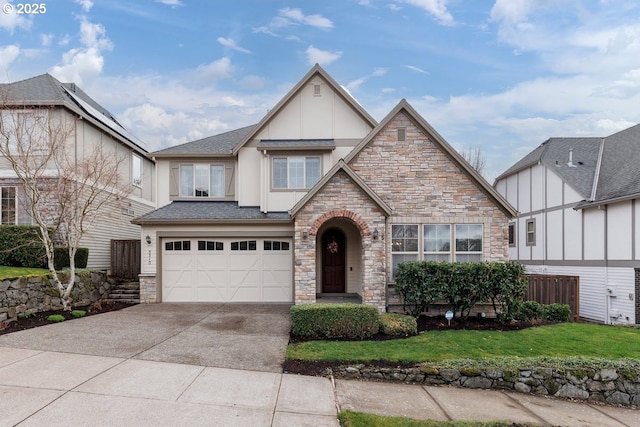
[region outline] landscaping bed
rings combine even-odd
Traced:
[[[0,323],[0,335],[33,328],[46,325],[52,324],[48,317],[52,315],[62,315],[67,320],[76,318],[71,313],[71,311],[64,311],[61,309],[40,312],[29,315],[28,317],[24,316],[19,317],[16,321],[12,321],[8,323]],[[103,300],[98,303],[94,303],[88,306],[74,307],[74,310],[82,310],[86,312],[84,317],[107,312],[120,310],[131,306],[135,304],[119,302],[108,300]]]

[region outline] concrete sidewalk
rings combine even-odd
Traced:
[[[337,426],[337,408],[380,414],[405,416],[418,419],[451,420],[503,421],[558,426],[640,426],[640,411],[609,406],[601,406],[494,391],[340,380],[335,381],[335,389],[330,379],[268,372],[251,371],[132,359],[0,347],[0,426],[66,426],[70,425],[153,426],[213,425],[238,426]]]

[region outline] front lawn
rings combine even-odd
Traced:
[[[22,267],[0,266],[0,280],[12,279],[22,277],[40,276],[44,275],[49,274],[49,269],[32,268]]]
[[[401,417],[384,416],[357,412],[347,410],[340,413],[339,416],[340,425],[344,427],[509,427],[514,425],[513,423],[501,422],[485,422],[463,421],[446,421],[424,420],[417,420]]]
[[[543,326],[514,331],[490,331],[468,330],[429,331],[411,338],[380,341],[312,341],[289,344],[287,351],[287,359],[316,361],[361,362],[380,360],[415,363],[458,359],[478,359],[508,357],[589,357],[613,360],[627,358],[638,358],[640,354],[640,328],[628,327],[619,327],[581,323],[564,323],[553,325]]]

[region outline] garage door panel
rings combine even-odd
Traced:
[[[165,250],[171,246],[170,241],[163,246],[162,275],[163,301],[238,302],[292,302],[292,269],[291,240],[281,239],[265,241],[260,239],[247,240],[228,238],[214,238],[210,240],[191,239],[189,244],[184,243],[188,239],[182,239],[181,250]]]

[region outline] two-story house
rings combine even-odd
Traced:
[[[322,67],[315,65],[258,124],[151,153],[157,163],[159,208],[132,221],[142,226],[141,300],[145,302],[173,301],[310,302],[327,295],[358,295],[363,302],[385,310],[396,264],[405,260],[506,261],[508,256],[507,227],[515,211],[404,99],[378,124]]]
[[[89,248],[88,268],[107,270],[110,266],[111,239],[139,239],[140,233],[139,227],[130,223],[131,219],[155,209],[155,165],[148,153],[140,144],[139,140],[133,136],[104,108],[73,83],[62,83],[47,73],[29,79],[7,84],[0,84],[0,102],[3,120],[14,120],[25,125],[26,132],[30,132],[30,124],[47,116],[52,123],[64,124],[65,132],[44,136],[66,138],[67,153],[72,153],[78,160],[90,155],[97,146],[114,153],[123,160],[120,164],[120,176],[131,184],[127,202],[107,213],[108,206],[98,222],[87,229],[81,242],[81,246]],[[28,225],[33,223],[24,203],[30,203],[18,178],[7,159],[0,156],[0,189],[2,201],[0,220],[1,224]],[[53,167],[42,176],[55,176],[57,170]]]
[[[640,210],[636,208],[640,193],[640,124],[606,137],[578,138],[550,138],[511,167],[496,179],[495,187],[520,213],[510,224],[509,257],[524,264],[529,273],[580,276],[579,300],[581,317],[605,323],[640,323],[640,303],[637,298],[640,292],[640,230],[636,225],[640,220]]]

